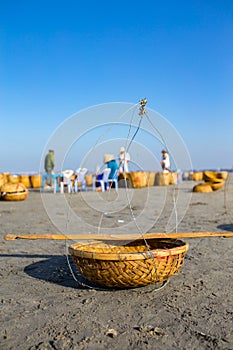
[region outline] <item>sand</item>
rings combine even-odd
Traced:
[[[80,222],[75,228],[75,220],[69,218],[60,194],[45,193],[43,201],[38,190],[31,190],[27,199],[21,202],[10,202],[0,201],[1,235],[0,245],[1,261],[0,275],[1,309],[0,348],[5,350],[9,349],[30,350],[41,349],[125,349],[164,349],[233,349],[232,316],[232,309],[233,238],[218,238],[186,239],[190,246],[183,265],[178,274],[173,276],[163,288],[159,289],[155,285],[139,288],[123,290],[104,290],[85,287],[84,280],[78,276],[75,267],[69,258],[71,268],[80,284],[73,277],[67,261],[67,244],[63,241],[42,240],[32,241],[27,240],[5,241],[3,235],[11,233],[59,233],[59,229],[51,221],[48,214],[55,215],[55,222],[59,224],[62,230],[68,229],[72,232],[85,232],[90,225],[90,231],[98,229],[100,225],[106,233],[121,229],[129,220],[129,229],[132,233],[129,210],[126,206],[119,212],[117,207],[111,214],[109,210],[115,199],[114,194],[105,193],[99,194],[99,201],[109,209],[102,217],[95,209],[96,198],[91,189],[86,194],[78,193],[71,196],[65,193],[65,198]],[[212,193],[196,193],[191,195],[194,181],[188,181],[179,186],[181,200],[177,210],[178,218],[185,214],[177,228],[179,232],[216,231],[233,231],[233,182],[229,179],[226,188]],[[145,188],[132,191],[132,209],[141,225],[149,223],[150,232],[163,232],[174,224],[174,194],[178,193],[174,186],[165,189],[161,187],[151,187],[149,199]],[[149,204],[147,210],[143,212],[145,205],[145,198]],[[57,209],[51,214],[51,206]],[[182,209],[183,200],[186,204]]]

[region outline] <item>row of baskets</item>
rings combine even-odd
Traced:
[[[228,176],[228,172],[226,171],[193,171],[195,172],[192,171],[188,172],[183,172],[182,176],[183,180],[197,181],[201,181],[205,180],[210,177],[216,177],[221,179],[226,180]]]
[[[136,171],[138,172],[133,172],[122,174],[124,173],[119,173],[119,181],[123,187],[125,180],[130,187],[136,188],[140,188],[150,186],[166,186],[171,185],[177,183],[178,179],[177,173],[166,173],[151,171]],[[26,175],[21,175],[6,173],[2,173],[0,176],[0,187],[6,183],[15,183],[13,184],[22,183],[27,188],[40,188],[42,181],[42,176],[39,174],[30,175],[24,174]],[[87,174],[85,177],[87,187],[88,186],[92,186],[93,180],[93,174]]]
[[[29,174],[22,175],[7,173],[0,173],[0,187],[5,184],[8,183],[16,184],[21,183],[27,188],[40,188],[41,186],[42,176],[39,174],[27,175]]]
[[[124,187],[125,181],[129,187],[137,188],[141,188],[149,186],[166,186],[176,184],[181,181],[180,174],[176,172],[171,172],[167,173],[152,171],[135,171],[137,172],[120,173],[118,179],[120,187]],[[26,175],[21,175],[6,173],[2,173],[0,176],[0,187],[6,183],[21,183],[27,188],[41,188],[42,178],[41,174]],[[204,171],[202,172],[195,172],[183,173],[182,178],[184,180],[202,181],[219,183],[226,180],[228,175],[227,171],[219,172]],[[87,174],[85,177],[87,187],[88,186],[92,186],[93,180],[93,174]],[[215,187],[222,186],[220,185],[216,185]]]

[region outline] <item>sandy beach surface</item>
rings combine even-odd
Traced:
[[[233,246],[233,238],[204,238],[186,239],[190,246],[179,273],[171,277],[166,285],[160,289],[153,285],[139,288],[119,290],[105,290],[89,288],[77,271],[67,252],[67,246],[70,242],[51,240],[24,240],[4,241],[4,235],[28,233],[32,234],[69,232],[73,233],[98,232],[137,232],[131,228],[136,218],[143,230],[149,228],[149,232],[168,232],[176,229],[180,232],[219,231],[224,232],[233,231],[233,182],[230,176],[225,188],[211,193],[192,193],[194,181],[187,181],[178,186],[160,187],[150,187],[148,196],[148,189],[131,190],[131,207],[129,211],[123,188],[118,189],[122,197],[118,201],[114,191],[97,194],[91,191],[63,195],[45,192],[42,199],[40,192],[36,190],[29,190],[28,198],[21,202],[0,201],[1,236],[0,241],[0,275],[1,309],[0,348],[4,350],[86,349],[90,350],[107,349],[131,350],[138,349],[215,349],[228,350],[233,349],[233,279],[233,264],[232,260]],[[174,197],[179,193],[180,199],[174,211]]]

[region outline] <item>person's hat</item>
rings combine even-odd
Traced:
[[[125,152],[125,148],[123,147],[121,147],[120,150],[121,154],[123,152]]]
[[[114,155],[112,154],[105,154],[104,157],[104,163],[110,162],[110,161],[115,159]]]

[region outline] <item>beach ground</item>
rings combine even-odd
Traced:
[[[49,205],[56,203],[56,213],[63,230],[68,229],[69,216],[59,205],[62,194],[45,193],[47,204],[42,200],[40,192],[35,190],[29,190],[28,198],[21,202],[0,201],[1,233],[0,247],[1,309],[0,348],[4,350],[86,349],[90,350],[107,349],[115,350],[158,349],[168,350],[173,349],[211,349],[228,350],[233,349],[233,335],[232,330],[233,308],[232,299],[233,283],[232,279],[233,269],[232,259],[233,247],[233,238],[204,238],[186,239],[190,246],[183,265],[177,275],[172,276],[164,287],[159,289],[154,285],[139,288],[119,290],[105,290],[89,288],[78,275],[75,267],[67,253],[67,242],[52,240],[24,240],[4,241],[5,234],[39,233],[60,233],[59,228],[51,221]],[[233,231],[233,182],[229,179],[225,188],[211,193],[192,193],[193,181],[184,182],[179,187],[179,193],[186,199],[187,208],[182,209],[182,203],[177,209],[178,217],[184,216],[177,228],[178,232],[219,231],[224,232]],[[142,221],[151,221],[149,232],[163,232],[173,225],[174,191],[175,185],[165,189],[161,187],[151,187],[150,192],[149,207],[155,211],[143,213]],[[77,231],[84,231],[88,225],[99,228],[100,220],[93,213],[94,194],[91,190],[84,194],[78,193],[74,194],[71,201],[66,193],[65,197],[76,213],[80,213],[84,227],[78,226]],[[111,215],[101,215],[101,226],[110,232],[130,218],[126,207],[121,213],[120,221],[116,219],[117,210]],[[142,198],[149,198],[146,189],[133,190],[133,209],[138,219],[146,202]],[[109,200],[109,193],[102,193],[100,198],[103,203]],[[156,215],[156,220],[151,216]]]

